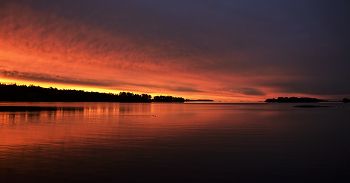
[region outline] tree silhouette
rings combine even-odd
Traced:
[[[311,103],[322,102],[326,102],[326,100],[316,99],[317,98],[301,97],[302,98],[294,97],[278,97],[277,99],[273,98],[274,99],[266,99],[265,102],[270,103]]]
[[[152,100],[152,96],[147,94],[135,94],[131,92],[121,92],[118,94],[108,93],[90,92],[86,92],[82,90],[65,90],[67,89],[59,90],[53,87],[47,88],[43,88],[39,86],[29,85],[30,86],[22,85],[18,85],[14,84],[8,85],[0,83],[0,101],[21,101],[44,102],[184,102],[184,99],[180,97],[164,96],[156,96]]]

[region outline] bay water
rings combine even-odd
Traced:
[[[0,111],[0,182],[312,182],[350,182],[350,105],[341,103],[321,104],[331,107],[303,108],[292,107],[296,104],[264,104],[176,103],[49,103],[2,102],[0,106],[24,106],[57,107],[57,110],[18,110]]]

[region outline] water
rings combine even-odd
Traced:
[[[135,104],[131,103],[0,103],[1,106],[33,106],[60,107],[57,111],[48,110],[34,111],[0,111],[0,182],[312,182],[350,182],[350,104],[316,104],[333,106],[328,108],[296,108],[291,104],[180,104],[158,103]]]

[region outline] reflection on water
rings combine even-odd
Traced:
[[[294,108],[289,104],[197,104],[111,103],[1,103],[0,106],[24,106],[57,107],[57,110],[21,111],[0,111],[0,178],[1,182],[143,182],[147,181],[156,182],[294,182],[324,181],[329,182],[346,182],[350,181],[349,166],[350,141],[349,128],[350,106],[346,104],[335,104],[330,108],[318,108],[308,109]]]

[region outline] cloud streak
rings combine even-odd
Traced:
[[[20,79],[36,81],[43,82],[52,82],[64,84],[74,84],[79,85],[96,86],[100,86],[105,87],[118,85],[116,83],[112,84],[105,81],[100,81],[88,79],[84,80],[75,80],[71,78],[67,78],[59,76],[55,76],[37,73],[28,73],[24,72],[12,71],[0,70],[0,76],[7,78]]]

